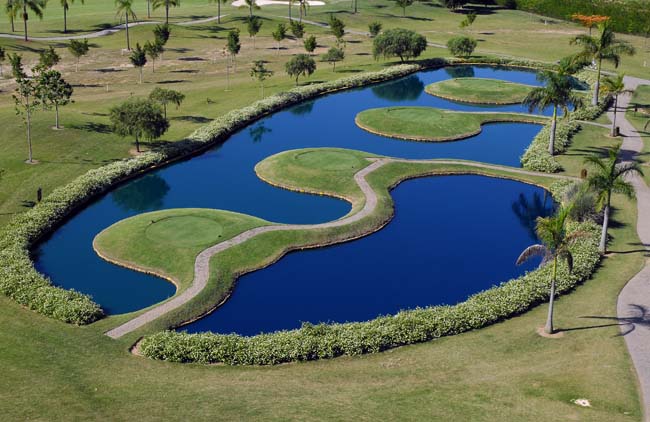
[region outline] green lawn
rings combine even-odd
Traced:
[[[533,87],[527,85],[499,80],[480,78],[456,78],[438,82],[428,85],[425,89],[426,93],[454,101],[481,104],[493,104],[500,105],[521,103]]]
[[[626,112],[626,117],[635,127],[643,139],[644,147],[639,157],[642,163],[642,168],[645,175],[644,177],[647,184],[650,185],[650,124],[647,122],[650,122],[650,86],[645,85],[639,87],[634,94],[629,108]],[[635,105],[638,107],[636,112],[633,110]]]
[[[383,108],[365,110],[357,115],[355,121],[359,127],[370,132],[394,138],[421,141],[451,141],[466,138],[480,133],[482,125],[491,122],[522,122],[543,124],[547,119],[543,117],[517,113],[481,112],[459,112],[427,107],[387,107]]]

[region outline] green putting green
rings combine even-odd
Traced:
[[[318,151],[309,151],[297,154],[294,159],[302,166],[310,168],[315,168],[327,171],[356,170],[360,169],[366,166],[368,163],[363,161],[358,155],[354,155],[343,151],[329,150],[324,152]]]
[[[192,215],[169,216],[159,220],[152,220],[152,222],[145,230],[145,234],[150,240],[158,242],[170,243],[179,246],[192,246],[216,243],[223,233],[223,226],[218,222],[213,219]]]
[[[424,90],[429,94],[454,101],[461,102],[483,104],[520,104],[533,87],[528,85],[493,79],[477,78],[456,78],[430,84]]]

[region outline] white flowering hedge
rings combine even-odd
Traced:
[[[459,59],[434,59],[415,64],[392,66],[381,71],[364,73],[328,82],[295,88],[288,92],[277,94],[256,102],[250,106],[229,112],[196,131],[185,140],[171,144],[163,150],[156,152],[148,152],[134,158],[113,163],[90,171],[55,191],[29,211],[14,218],[0,238],[0,292],[26,307],[47,316],[66,322],[80,325],[91,323],[104,315],[100,307],[88,296],[72,290],[66,290],[52,285],[51,281],[35,270],[30,257],[29,249],[73,212],[86,203],[126,179],[138,175],[154,166],[163,165],[171,160],[199,152],[213,144],[224,140],[235,131],[272,112],[330,92],[362,86],[406,75],[420,70],[457,64],[476,64],[499,65],[530,68],[548,68],[548,65],[525,61],[486,58],[469,62]]]
[[[331,358],[343,355],[356,355],[378,352],[399,346],[422,342],[483,327],[521,313],[548,299],[550,278],[553,266],[546,266],[472,296],[464,302],[453,306],[435,306],[403,311],[391,316],[382,316],[370,321],[338,324],[305,324],[299,329],[247,337],[233,334],[227,335],[209,333],[189,334],[185,332],[163,331],[143,338],[139,346],[140,353],[150,358],[178,362],[191,362],[207,364],[222,363],[233,365],[269,365],[290,362]],[[588,238],[572,247],[574,258],[574,268],[572,274],[564,264],[559,266],[557,290],[559,294],[567,292],[591,276],[599,261],[598,242],[599,229],[594,223],[570,224],[570,231],[578,230],[588,232]]]

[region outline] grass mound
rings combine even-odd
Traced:
[[[532,87],[528,85],[493,79],[477,78],[456,78],[430,84],[424,89],[428,94],[439,97],[458,102],[481,104],[493,104],[500,105],[521,103],[526,96],[530,91]]]

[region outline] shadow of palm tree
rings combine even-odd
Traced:
[[[632,316],[623,317],[605,316],[583,316],[579,318],[613,321],[612,323],[606,324],[585,326],[562,329],[557,331],[565,332],[617,326],[621,327],[621,332],[615,336],[625,336],[634,331],[638,327],[650,328],[650,316],[648,308],[642,305],[636,304],[630,304],[629,306]]]

